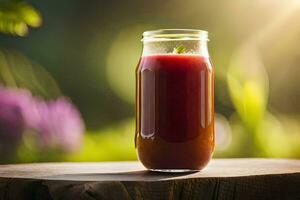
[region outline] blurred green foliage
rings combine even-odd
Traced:
[[[84,136],[82,146],[80,150],[76,152],[67,154],[62,154],[61,152],[49,151],[40,151],[35,145],[29,135],[24,138],[23,143],[18,150],[16,156],[12,162],[34,162],[57,161],[69,161],[80,162],[84,161],[88,162],[97,161],[106,161],[129,160],[136,160],[136,156],[132,134],[135,128],[134,125],[134,119],[127,119],[129,120],[124,120],[117,124],[109,126],[103,129],[96,131],[91,132],[87,132]]]
[[[28,88],[33,94],[43,97],[47,99],[55,98],[61,95],[60,89],[56,82],[50,74],[43,67],[38,64],[31,61],[23,55],[16,51],[0,49],[0,83],[5,86],[10,87]]]
[[[72,155],[68,155],[65,160],[72,161],[104,161],[111,160],[115,161],[122,160],[136,160],[136,154],[134,146],[133,134],[135,131],[134,123],[134,119],[127,119],[129,120],[124,120],[115,125],[105,128],[96,132],[88,132],[85,136],[82,149],[78,152]]]
[[[42,20],[38,11],[36,10],[30,5],[22,1],[16,0],[10,0],[2,1],[4,0],[0,1],[0,32],[12,34],[12,35],[23,36],[27,35],[28,31],[28,26],[33,27],[38,27],[42,24]]]

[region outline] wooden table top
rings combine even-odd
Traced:
[[[48,163],[30,164],[0,165],[0,199],[273,199],[300,199],[300,160],[280,159],[213,159],[205,169],[199,172],[189,173],[161,173],[148,171],[138,162],[110,162],[88,163]]]
[[[282,174],[300,173],[300,160],[278,159],[213,159],[205,169],[199,172],[189,173],[157,173],[148,171],[138,162],[109,162],[87,163],[47,163],[27,164],[5,165],[0,165],[0,177],[15,178],[31,178],[53,180],[63,180],[86,181],[111,181],[115,180],[120,181],[154,181],[178,179],[198,178],[219,177],[237,177],[263,175]]]

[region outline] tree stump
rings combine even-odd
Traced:
[[[114,162],[92,163],[48,163],[32,164],[0,165],[0,199],[65,199],[69,200],[82,199],[115,199],[119,200],[124,199],[214,199],[235,199],[239,200],[256,199],[300,199],[300,160],[276,159],[214,159],[210,163],[203,171],[194,173],[157,173],[148,171],[138,162]]]

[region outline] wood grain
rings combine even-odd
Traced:
[[[53,163],[31,164],[5,165],[0,165],[0,200],[3,199],[273,199],[300,199],[300,160],[276,159],[214,159],[210,163],[203,171],[195,173],[156,173],[148,171],[138,162],[116,162],[94,163]]]

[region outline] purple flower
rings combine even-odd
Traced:
[[[16,90],[8,90],[4,88],[0,87],[0,152],[2,156],[12,153],[15,149],[17,145],[20,141],[25,127],[25,118],[22,109],[22,103],[24,99],[24,104],[29,98],[28,93],[23,92],[19,92]]]
[[[12,152],[20,141],[23,133],[25,129],[31,129],[35,134],[39,146],[43,149],[57,149],[67,151],[71,151],[75,150],[80,146],[81,140],[81,135],[84,130],[84,124],[78,111],[67,99],[63,98],[47,102],[32,96],[29,91],[22,89],[8,89],[0,86],[0,153]]]
[[[4,88],[0,86],[0,102],[4,104],[4,103],[12,105],[12,104],[19,109],[23,119],[24,120],[27,127],[31,127],[32,126],[38,121],[39,115],[36,105],[36,100],[31,94],[28,90],[20,89]]]
[[[78,149],[80,145],[82,132],[84,131],[84,125],[81,119],[80,113],[77,110],[66,98],[60,98],[54,101],[45,102],[41,101],[38,106],[40,118],[35,127],[40,145],[44,148],[49,148],[60,149],[66,151],[72,151]]]

